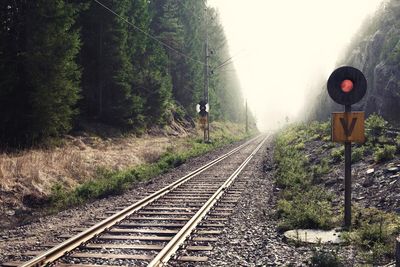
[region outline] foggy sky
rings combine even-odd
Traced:
[[[259,129],[264,130],[276,127],[279,121],[283,122],[287,115],[291,121],[300,115],[308,91],[322,80],[326,80],[335,67],[335,63],[363,21],[368,15],[372,15],[383,0],[288,0],[284,1],[270,0],[208,0],[209,5],[217,8],[228,39],[231,55],[235,55],[234,64],[238,74],[244,97],[248,99],[249,107],[256,116]]]

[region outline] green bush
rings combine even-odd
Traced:
[[[50,197],[49,198],[49,202],[52,203],[55,208],[59,208],[60,207],[65,206],[65,203],[68,197],[68,192],[60,183],[56,183],[51,189]]]
[[[314,121],[305,126],[308,134],[308,135],[312,141],[313,140],[317,139],[317,137],[321,137],[330,136],[330,132],[331,130],[329,121],[321,123],[321,122]]]
[[[309,161],[303,150],[304,143],[316,138],[318,132],[325,133],[327,127],[314,122],[308,127],[305,125],[299,125],[287,128],[277,136],[274,154],[274,159],[277,165],[276,174],[276,184],[283,189],[279,197],[277,214],[281,221],[278,226],[283,230],[298,228],[304,228],[327,229],[332,228],[334,224],[334,219],[330,200],[331,196],[322,188],[314,185],[321,176],[329,172],[330,168],[327,160],[323,159],[320,164],[313,166],[309,166]]]
[[[387,127],[388,123],[387,121],[383,119],[384,118],[378,115],[379,114],[374,113],[367,118],[365,122],[366,133],[368,138],[376,139],[377,138],[385,133],[385,128]]]
[[[328,160],[324,159],[322,159],[320,163],[321,164],[317,164],[310,167],[310,173],[312,174],[313,182],[315,183],[319,183],[322,176],[329,173],[331,169],[329,165],[329,164]]]
[[[338,147],[340,148],[335,148],[331,150],[331,155],[333,163],[334,162],[340,162],[344,160],[344,147],[342,146]]]
[[[277,214],[282,220],[279,226],[281,230],[284,230],[300,228],[323,229],[331,229],[334,225],[334,221],[332,209],[330,203],[331,197],[322,187],[313,186],[307,191],[300,190],[290,195],[288,193],[286,199],[282,199],[278,201],[278,207]]]
[[[305,166],[308,160],[307,159],[301,150],[303,149],[301,144],[303,144],[301,140],[298,136],[294,128],[290,128],[283,134],[279,136],[276,140],[276,144],[274,156],[275,162],[279,162],[277,169],[277,182],[276,180],[278,186],[284,188],[289,186],[298,185],[310,184],[311,181],[309,177],[306,172]]]
[[[304,150],[305,148],[305,144],[303,142],[299,142],[301,143],[296,144],[294,148],[297,150]]]
[[[395,142],[397,147],[400,148],[400,135],[399,133],[395,139]]]
[[[320,267],[339,267],[344,266],[340,258],[336,252],[322,249],[323,250],[315,250],[313,251],[313,255],[311,259],[311,266]]]
[[[363,223],[362,226],[358,229],[358,233],[360,240],[360,244],[366,248],[370,248],[374,246],[374,245],[378,243],[382,243],[389,238],[388,232],[382,221],[379,223],[371,223],[373,224]]]
[[[376,264],[385,257],[393,257],[394,251],[395,238],[397,237],[400,232],[400,218],[398,215],[384,212],[373,208],[362,209],[357,212],[355,219],[354,228],[352,232],[342,235],[346,240],[354,244],[362,249],[364,259],[369,263]]]
[[[361,160],[362,159],[363,159],[365,152],[365,147],[361,146],[363,147],[359,147],[352,149],[352,153],[351,158],[352,163],[355,163]]]
[[[375,162],[381,162],[395,158],[394,157],[394,155],[396,151],[396,146],[390,145],[385,145],[382,147],[378,147],[374,152],[374,158]]]

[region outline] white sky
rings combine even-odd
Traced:
[[[256,116],[260,130],[276,127],[278,121],[283,121],[287,114],[292,120],[296,117],[302,108],[307,90],[312,86],[314,80],[327,79],[335,67],[335,63],[343,50],[361,25],[366,16],[372,14],[383,0],[208,0],[208,4],[218,9],[228,39],[231,55],[237,54],[234,59],[234,64],[240,80],[244,97],[248,99],[249,107]]]

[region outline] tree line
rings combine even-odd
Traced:
[[[2,147],[34,145],[49,137],[54,137],[67,133],[82,121],[97,122],[107,124],[125,131],[136,131],[145,129],[153,125],[164,125],[168,120],[168,114],[180,110],[190,115],[195,116],[195,105],[203,98],[205,39],[206,29],[209,34],[210,54],[210,66],[212,70],[229,58],[227,41],[216,11],[206,5],[206,1],[192,0],[38,0],[3,0],[0,9],[0,143]],[[234,68],[230,66],[210,72],[210,103],[213,119],[240,122],[244,121],[244,106]]]

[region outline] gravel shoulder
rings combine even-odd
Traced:
[[[240,200],[217,242],[213,245],[214,249],[209,256],[209,261],[203,266],[284,266],[289,265],[298,266],[307,265],[307,261],[311,255],[311,249],[308,247],[296,247],[287,243],[284,239],[283,235],[277,231],[277,221],[274,217],[276,203],[276,199],[274,191],[274,180],[272,168],[273,145],[271,141],[261,149],[254,158],[241,175],[241,179],[247,179],[247,189],[243,192]]]

